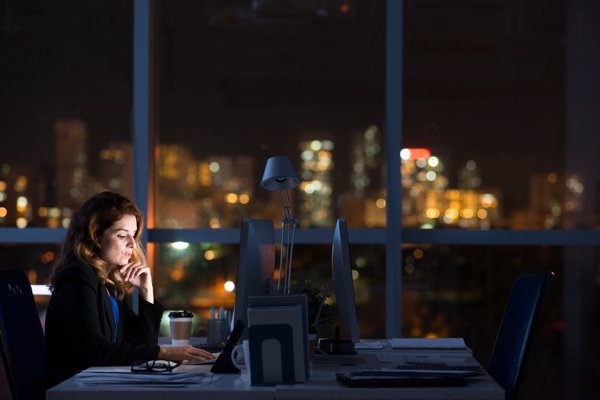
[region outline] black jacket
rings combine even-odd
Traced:
[[[160,349],[157,344],[159,328],[164,307],[157,302],[151,304],[139,298],[139,315],[135,314],[128,304],[127,295],[119,305],[119,321],[116,342],[112,340],[115,329],[113,311],[105,286],[99,279],[92,267],[82,262],[76,262],[68,265],[56,276],[54,289],[47,311],[45,323],[46,367],[46,385],[50,387],[90,366],[129,365],[136,360],[148,360],[157,358]]]

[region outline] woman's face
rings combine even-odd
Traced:
[[[135,234],[137,230],[137,222],[135,216],[131,215],[124,215],[121,219],[117,220],[114,224],[103,233],[101,239],[101,252],[100,257],[106,262],[112,265],[122,266],[128,263],[132,257],[133,251],[136,246],[135,238]]]

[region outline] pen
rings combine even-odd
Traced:
[[[222,305],[219,309],[218,315],[218,319],[224,319],[224,308]]]
[[[210,308],[210,314],[209,318],[211,319],[215,319],[215,308],[216,307],[212,306]]]

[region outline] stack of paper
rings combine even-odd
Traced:
[[[394,349],[437,349],[460,350],[466,349],[466,345],[463,338],[394,338],[390,340],[391,347]]]
[[[141,384],[155,386],[170,386],[168,387],[206,384],[211,383],[214,378],[212,374],[208,374],[196,372],[179,372],[175,371],[171,372],[132,373],[129,369],[123,368],[108,368],[104,369],[91,369],[83,371],[76,375],[75,379],[79,384],[94,385],[137,385]]]

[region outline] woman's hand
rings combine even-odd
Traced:
[[[138,288],[140,296],[149,303],[154,303],[153,288],[150,268],[146,265],[139,262],[134,262],[123,265],[119,269],[119,270],[125,281]]]
[[[159,353],[158,358],[176,362],[194,362],[210,360],[214,359],[216,357],[213,354],[205,350],[199,349],[192,346],[185,346],[165,347],[161,346]]]

